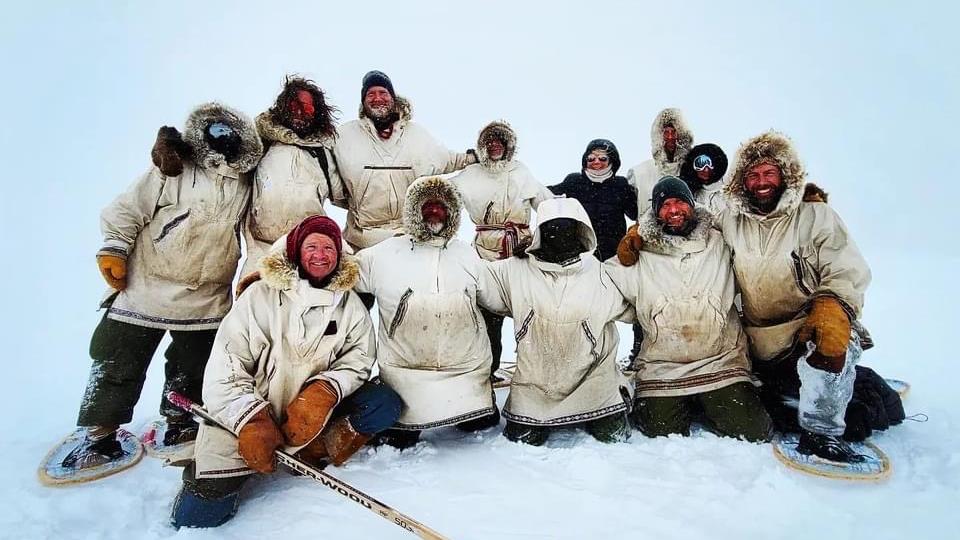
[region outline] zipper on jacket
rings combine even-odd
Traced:
[[[171,231],[189,217],[190,212],[189,208],[187,211],[180,215],[174,218],[162,227],[160,234],[153,242],[159,242],[165,238],[169,233]]]
[[[388,337],[393,338],[396,330],[402,322],[406,311],[409,298],[413,293],[412,288],[408,288],[401,297],[395,314],[388,330]]]
[[[528,331],[534,312],[532,307],[521,324],[519,329],[515,336],[515,341],[518,343],[524,338]]]
[[[791,256],[794,266],[796,283],[801,292],[808,296],[812,295],[812,291],[805,285],[802,278],[803,276],[803,268],[801,259],[795,251],[791,251]]]
[[[468,302],[468,307],[476,329],[479,330],[480,328],[479,320],[476,311],[476,300],[472,297],[468,288],[464,288],[464,293],[467,298]]]
[[[591,348],[590,353],[593,358],[594,362],[594,366],[599,365],[601,359],[597,350],[597,340],[593,335],[588,325],[587,321],[582,321],[581,326],[585,335],[587,339],[591,344]]]

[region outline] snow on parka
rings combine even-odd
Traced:
[[[368,248],[387,238],[403,234],[402,209],[407,188],[416,179],[423,176],[449,173],[464,168],[469,162],[469,154],[452,152],[434,139],[423,127],[412,121],[411,104],[404,98],[398,96],[395,101],[400,117],[395,123],[389,140],[381,140],[372,121],[366,117],[361,105],[360,118],[345,124],[339,130],[339,137],[334,150],[340,177],[345,187],[345,194],[332,202],[348,210],[344,238],[354,249]]]
[[[607,267],[611,277],[627,299],[634,304],[638,321],[642,328],[644,339],[633,368],[636,372],[637,397],[685,396],[711,391],[739,382],[754,382],[747,353],[747,338],[742,329],[734,301],[736,290],[730,250],[719,231],[712,228],[712,216],[706,208],[698,207],[696,211],[698,222],[694,230],[686,237],[666,234],[650,209],[639,220],[638,231],[644,242],[636,266],[624,267],[613,261]]]
[[[516,134],[510,125],[503,120],[490,123],[481,130],[477,144],[478,163],[468,166],[450,179],[460,192],[465,207],[476,228],[473,244],[479,256],[488,262],[512,256],[514,247],[521,243],[527,243],[532,236],[529,226],[532,210],[544,200],[552,198],[553,194],[538,182],[523,163],[514,159],[516,148]],[[493,161],[487,156],[486,142],[491,137],[498,137],[504,141],[505,151],[502,160]]]
[[[653,122],[650,135],[651,140],[652,158],[633,167],[628,171],[627,178],[628,182],[636,189],[638,214],[642,214],[651,208],[651,195],[654,185],[664,176],[679,176],[681,166],[687,153],[693,147],[694,135],[686,123],[680,110],[675,108],[667,108],[658,113]],[[672,125],[677,133],[677,147],[671,161],[668,157],[664,145],[662,131],[668,125]]]
[[[455,186],[440,177],[425,177],[413,183],[407,191],[403,214],[407,235],[388,239],[357,253],[361,269],[357,291],[374,294],[379,310],[378,346],[377,360],[382,381],[399,394],[404,404],[396,429],[418,430],[458,423],[494,413],[495,407],[492,387],[489,379],[492,360],[490,345],[483,318],[477,308],[477,283],[481,260],[471,246],[453,237],[459,226],[461,203]],[[433,198],[440,200],[448,209],[448,224],[439,235],[432,235],[422,220],[421,209],[424,202]]]
[[[546,201],[538,207],[536,230],[526,258],[512,258],[485,264],[480,283],[480,302],[486,309],[514,317],[517,348],[517,365],[503,413],[506,418],[516,423],[539,426],[555,426],[585,422],[620,413],[628,409],[630,401],[630,384],[617,367],[615,360],[619,338],[614,320],[631,318],[629,305],[593,254],[597,242],[589,218],[580,203],[573,199],[559,198]],[[537,258],[535,252],[540,246],[539,225],[556,218],[572,218],[578,222],[585,249],[576,260],[563,264],[548,263]]]
[[[179,176],[167,177],[155,166],[103,210],[100,219],[105,242],[99,253],[125,257],[127,261],[127,287],[109,303],[108,318],[136,325],[169,330],[196,330],[215,329],[231,306],[231,286],[240,256],[240,230],[250,196],[251,184],[248,172],[255,167],[262,154],[262,144],[251,121],[241,113],[217,103],[208,103],[197,108],[189,115],[184,128],[184,138],[195,153]],[[231,162],[210,147],[204,138],[204,131],[213,122],[225,122],[241,135],[239,155]]]
[[[740,147],[735,162],[735,169],[725,188],[727,207],[717,219],[725,240],[734,253],[733,262],[742,297],[744,324],[754,359],[771,360],[792,348],[797,331],[806,319],[808,309],[813,298],[825,295],[835,297],[845,309],[864,349],[872,347],[872,340],[859,322],[865,291],[871,280],[870,270],[843,222],[829,205],[818,202],[802,202],[806,173],[789,139],[781,134],[771,131],[749,140]],[[776,209],[765,215],[753,211],[745,195],[744,178],[749,169],[761,163],[770,163],[779,167],[785,188]]]
[[[245,231],[247,256],[240,276],[244,276],[257,269],[258,262],[267,253],[274,242],[307,217],[314,215],[326,215],[324,203],[327,199],[342,198],[342,185],[332,157],[333,137],[319,133],[301,137],[290,129],[275,122],[268,111],[256,117],[256,126],[261,137],[269,146],[254,173],[252,201]],[[321,158],[327,162],[327,169],[325,173],[320,162]]]
[[[259,263],[261,279],[245,289],[219,329],[204,376],[203,399],[205,407],[236,435],[259,410],[268,407],[278,426],[285,420],[285,410],[306,384],[318,380],[330,382],[341,400],[358,389],[369,377],[375,356],[375,341],[371,317],[359,297],[350,290],[359,278],[358,262],[347,254],[342,254],[340,263],[329,285],[322,289],[311,286],[308,280],[299,277],[297,268],[286,258],[285,241],[283,236]],[[201,423],[195,449],[197,478],[240,476],[253,473],[239,455],[236,437],[217,427]],[[291,454],[302,447],[285,447]]]

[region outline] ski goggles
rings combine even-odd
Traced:
[[[236,134],[233,128],[222,122],[215,122],[210,125],[207,130],[210,136],[215,139],[234,137]]]
[[[712,161],[710,157],[704,154],[701,154],[696,157],[693,163],[693,169],[698,172],[708,169],[713,170],[714,166]]]

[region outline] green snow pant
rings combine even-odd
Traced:
[[[748,382],[740,382],[716,390],[687,396],[638,398],[633,413],[633,420],[637,428],[650,437],[666,436],[672,434],[689,435],[691,423],[699,411],[709,429],[722,436],[744,439],[753,442],[770,441],[772,434],[772,421],[759,398],[756,388]]]
[[[99,426],[118,426],[131,421],[135,405],[139,399],[150,362],[166,331],[117,321],[104,316],[94,332],[90,346],[90,355],[93,360],[87,387],[81,404],[77,425],[82,427]],[[202,403],[202,383],[204,370],[217,332],[213,330],[170,331],[172,342],[165,352],[165,380],[159,412],[171,422],[190,422],[191,416],[167,401],[165,396],[168,391],[176,391],[198,403]]]

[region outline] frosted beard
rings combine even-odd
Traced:
[[[442,222],[435,222],[431,221],[426,223],[427,228],[431,234],[435,235],[439,235],[445,228],[446,224]]]

